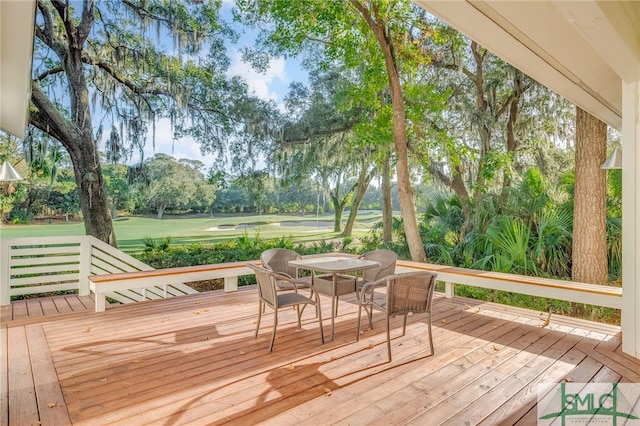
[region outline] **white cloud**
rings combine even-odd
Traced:
[[[280,94],[272,88],[270,86],[278,80],[286,85],[289,81],[285,68],[285,60],[282,58],[272,59],[269,64],[265,73],[261,73],[253,69],[251,65],[243,62],[241,53],[238,51],[231,52],[231,65],[227,73],[230,76],[239,76],[246,81],[250,89],[259,97],[266,100],[272,100],[278,103]]]

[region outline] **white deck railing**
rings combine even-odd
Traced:
[[[147,265],[92,237],[3,239],[0,246],[1,262],[0,286],[1,304],[8,304],[11,295],[45,292],[76,288],[82,294],[96,293],[96,311],[105,310],[105,297],[127,297],[129,301],[151,299],[168,296],[167,290],[182,286],[189,288],[180,283],[209,279],[224,278],[226,291],[236,291],[239,276],[253,274],[244,262],[239,262],[153,270]],[[445,293],[447,297],[454,297],[456,284],[472,286],[593,305],[620,309],[622,304],[622,288],[485,271],[406,261],[398,261],[396,271],[431,270],[438,273],[438,280],[445,283]]]
[[[57,237],[0,239],[0,305],[9,305],[12,296],[71,290],[77,290],[80,295],[90,295],[89,276],[138,271],[151,271],[155,269],[91,236],[75,236],[73,237]],[[147,286],[138,285],[121,292],[110,292],[108,296],[122,303],[198,292],[177,282],[174,286],[159,286],[155,284]]]

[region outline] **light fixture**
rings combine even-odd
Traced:
[[[601,169],[609,170],[616,169],[622,169],[622,154],[620,148],[615,148],[605,161],[601,166]]]
[[[12,166],[9,162],[4,162],[0,167],[0,181],[18,181],[23,179],[18,173]]]

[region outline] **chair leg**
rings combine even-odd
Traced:
[[[407,316],[407,314],[404,314],[403,321],[403,329],[402,336],[404,336],[406,332]]]
[[[361,322],[361,312],[363,307],[362,304],[359,304],[358,312],[357,329],[357,337],[356,341],[359,341],[360,336]]]
[[[429,341],[430,345],[431,353],[433,356],[435,354],[435,350],[434,348],[432,335],[431,320],[431,314],[429,311],[428,323]]]
[[[323,344],[325,343],[324,338],[323,327],[321,309],[319,301],[317,301],[316,306],[316,315],[318,318],[319,326],[321,337],[321,343]]]
[[[295,307],[296,309],[298,321],[298,328],[301,328],[301,319],[302,311],[304,310],[304,306],[307,306],[305,305],[304,305],[302,310],[300,309],[300,305],[296,305]]]
[[[261,320],[261,316],[266,306],[267,305],[263,303],[261,299],[259,302],[259,310],[255,335],[254,337],[257,337],[260,325]]]
[[[387,336],[387,342],[388,358],[388,362],[391,362],[392,358],[391,357],[391,347],[390,328],[390,318],[388,314],[386,316]]]
[[[337,317],[338,313],[338,308],[339,296],[335,296],[335,307],[334,318]]]
[[[275,339],[277,325],[278,323],[278,309],[274,309],[274,322],[271,340],[270,343],[269,352],[272,352]]]

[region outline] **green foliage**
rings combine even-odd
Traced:
[[[33,213],[27,210],[18,209],[14,209],[8,216],[8,222],[15,225],[20,224],[27,224],[33,221],[34,217]]]
[[[161,239],[156,239],[149,237],[145,237],[143,240],[144,249],[142,250],[146,253],[153,252],[165,252],[170,249],[171,245],[172,238],[168,236]]]
[[[258,234],[253,239],[245,232],[242,236],[227,242],[208,245],[197,243],[184,246],[169,247],[168,243],[165,248],[163,240],[160,248],[157,242],[150,238],[144,243],[154,247],[137,255],[140,260],[157,269],[173,267],[223,263],[253,260],[257,260],[262,252],[273,247],[293,249],[304,255],[339,251],[341,243],[331,243],[323,241],[309,245],[295,244],[291,237],[282,237],[265,241]],[[255,283],[255,277],[241,277],[240,285]]]
[[[152,207],[160,220],[166,209],[171,208],[179,211],[191,209],[198,211],[209,210],[215,198],[215,188],[208,184],[202,171],[204,166],[202,162],[195,160],[177,160],[165,154],[157,154],[145,162],[142,176],[139,176],[141,198],[142,202]]]

